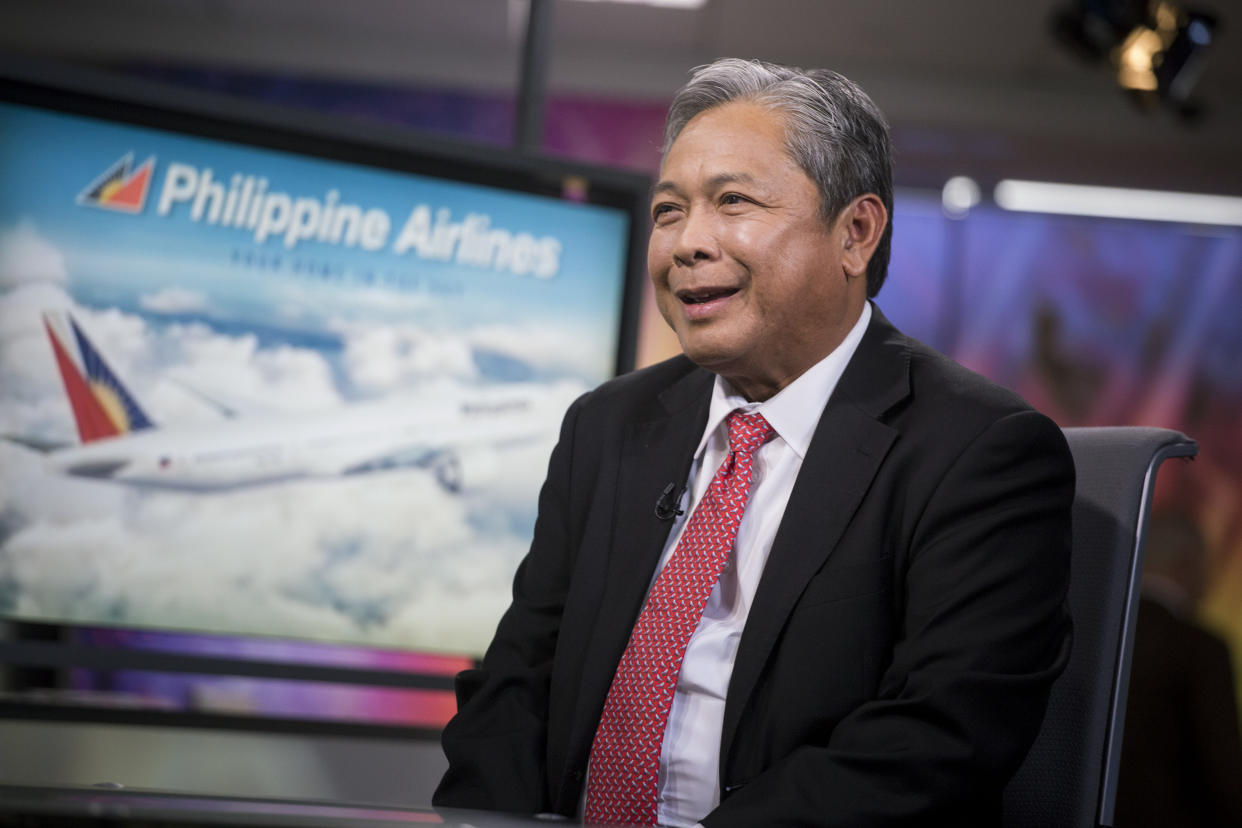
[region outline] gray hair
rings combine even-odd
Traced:
[[[823,219],[832,222],[855,197],[871,192],[880,198],[890,216],[867,268],[868,296],[876,296],[885,280],[890,256],[893,208],[891,147],[887,122],[874,102],[853,82],[830,70],[807,70],[759,61],[728,58],[695,69],[689,82],[675,94],[666,119],[663,152],[667,152],[688,122],[703,111],[734,101],[751,101],[783,113],[786,121],[786,142],[790,156],[819,187]]]

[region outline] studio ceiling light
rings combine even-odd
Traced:
[[[994,198],[997,205],[1008,210],[1114,218],[1149,220],[1208,225],[1242,226],[1242,198],[1216,195],[1016,180],[1001,180],[994,189]]]
[[[1053,20],[1054,32],[1063,44],[1091,62],[1111,64],[1119,85],[1139,103],[1149,107],[1164,103],[1188,117],[1199,113],[1199,107],[1191,97],[1204,65],[1204,59],[1213,40],[1218,21],[1212,14],[1187,8],[1172,0],[1077,0],[1056,13]]]
[[[687,9],[692,9],[699,8],[705,5],[708,0],[579,0],[585,2],[599,2],[622,3],[638,5]]]

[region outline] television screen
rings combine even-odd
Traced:
[[[272,636],[446,655],[480,655],[508,599],[511,576],[530,539],[538,489],[567,403],[632,361],[633,245],[645,180],[505,155],[429,150],[406,135],[375,138],[364,128],[309,129],[162,98],[156,103],[26,79],[0,84],[0,591],[0,616],[19,621],[124,629]]]

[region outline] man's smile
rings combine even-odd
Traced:
[[[688,321],[703,320],[710,318],[720,312],[741,289],[737,287],[727,287],[713,286],[690,289],[684,289],[676,291],[675,296],[681,303],[685,317]]]
[[[676,292],[677,298],[684,304],[688,305],[703,304],[735,294],[740,289],[736,287],[703,287],[694,289],[683,289]]]

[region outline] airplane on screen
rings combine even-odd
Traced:
[[[44,323],[82,444],[47,450],[46,462],[53,471],[70,476],[112,481],[139,487],[209,492],[276,483],[293,479],[353,475],[403,468],[428,469],[446,490],[456,493],[498,470],[497,451],[554,435],[560,412],[549,403],[541,404],[531,385],[500,385],[436,397],[412,396],[349,404],[317,413],[236,417],[190,427],[160,427],[152,420],[76,322],[67,312],[63,319],[44,313]]]

